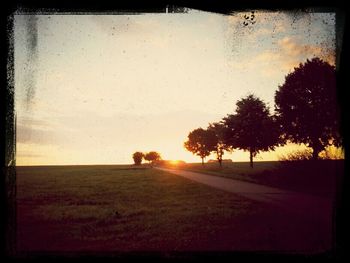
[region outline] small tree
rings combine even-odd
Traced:
[[[148,161],[151,165],[156,164],[154,163],[158,161],[161,160],[161,157],[159,153],[155,151],[150,151],[152,152],[149,152],[144,155],[144,159]]]
[[[222,162],[223,156],[225,151],[231,151],[231,150],[230,146],[225,143],[225,130],[226,130],[225,126],[221,123],[217,122],[218,123],[213,123],[209,124],[208,129],[209,130],[214,132],[217,138],[217,144],[216,144],[214,152],[216,153],[216,156],[219,163],[220,167],[222,166]]]
[[[294,69],[294,71],[285,77],[285,83],[279,87],[275,94],[276,111],[278,114],[286,140],[297,143],[303,143],[313,149],[312,157],[315,159],[319,158],[319,153],[330,145],[341,146],[341,139],[339,129],[339,110],[336,97],[336,77],[335,68],[327,63],[318,58],[314,58]]]
[[[229,145],[233,148],[241,149],[250,153],[250,166],[253,167],[253,158],[261,151],[266,151],[274,149],[275,145],[277,145],[279,136],[279,132],[277,124],[274,118],[269,114],[269,110],[263,101],[253,95],[249,95],[236,103],[237,107],[236,114],[227,116],[224,120],[224,124],[226,128],[225,139],[225,144]]]
[[[140,165],[142,162],[143,157],[144,159],[144,154],[141,152],[135,152],[132,157],[133,157],[134,163],[136,165]]]
[[[210,130],[205,130],[201,128],[198,128],[189,133],[188,138],[188,140],[184,143],[184,147],[189,151],[196,155],[201,157],[202,161],[202,165],[204,165],[204,158],[208,156],[209,156],[212,151],[215,151],[218,140],[214,131]]]

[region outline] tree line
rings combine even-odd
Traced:
[[[342,145],[342,138],[340,132],[339,106],[337,102],[336,85],[336,74],[335,67],[317,57],[307,61],[303,65],[302,63],[286,76],[284,84],[278,87],[275,93],[275,109],[274,114],[270,114],[270,110],[264,102],[252,93],[236,102],[236,109],[233,114],[229,114],[218,122],[210,123],[206,129],[198,128],[190,132],[184,146],[187,150],[200,157],[204,165],[204,159],[214,152],[221,167],[222,159],[225,151],[232,152],[235,148],[249,152],[250,166],[253,167],[253,159],[259,152],[274,150],[276,146],[282,146],[288,142],[303,143],[312,149],[312,159],[318,159],[320,153],[328,146],[333,145],[338,147]]]

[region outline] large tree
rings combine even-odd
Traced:
[[[236,113],[232,115],[229,115],[222,120],[226,128],[225,139],[225,143],[233,148],[237,148],[245,151],[249,151],[250,155],[250,166],[253,167],[253,158],[261,151],[273,150],[277,144],[279,135],[278,128],[275,119],[270,115],[269,110],[263,101],[253,95],[248,95],[247,97],[242,99],[236,103]]]
[[[144,155],[144,159],[148,161],[149,163],[153,165],[155,162],[161,160],[161,157],[159,153],[155,151],[151,151],[149,152]]]
[[[303,64],[301,64],[285,77],[285,81],[283,85],[279,87],[275,94],[275,107],[281,123],[282,129],[286,139],[292,142],[305,144],[313,149],[313,159],[317,159],[320,152],[330,145],[341,146],[341,140],[339,130],[339,110],[336,97],[336,78],[335,67],[325,62],[318,58],[313,58],[312,60],[308,60]]]
[[[223,123],[217,122],[215,123],[210,123],[207,129],[214,132],[217,138],[217,144],[215,145],[215,149],[214,151],[216,155],[218,161],[220,165],[220,167],[222,166],[222,162],[223,156],[225,151],[231,151],[231,150],[230,146],[225,143],[225,131],[226,129]]]
[[[204,158],[210,155],[211,152],[214,151],[218,141],[215,132],[211,130],[206,130],[202,128],[198,128],[190,132],[188,136],[188,140],[184,143],[185,148],[189,151],[196,155],[201,157],[202,161],[202,165],[204,165]]]
[[[143,157],[144,159],[144,154],[141,152],[135,152],[132,157],[133,157],[134,163],[136,165],[140,165],[142,162]]]

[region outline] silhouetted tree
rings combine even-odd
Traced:
[[[216,154],[217,159],[220,165],[220,167],[222,166],[222,162],[223,156],[225,151],[231,151],[231,147],[229,145],[225,144],[225,129],[226,129],[223,123],[218,122],[209,124],[207,129],[214,132],[217,138],[217,144],[215,145],[215,149],[214,151]]]
[[[144,159],[148,161],[149,163],[153,165],[155,162],[161,160],[161,157],[159,153],[155,151],[150,151],[152,152],[149,152],[144,155]]]
[[[224,124],[226,128],[225,139],[225,144],[229,145],[233,148],[241,149],[250,153],[250,166],[253,167],[253,158],[261,151],[266,151],[274,149],[278,142],[279,134],[277,124],[274,118],[270,115],[269,110],[263,101],[253,95],[249,95],[236,103],[236,113],[232,115],[229,115],[223,119]]]
[[[336,96],[336,75],[334,67],[318,58],[314,58],[311,60],[307,60],[305,64],[301,64],[285,77],[285,83],[279,87],[275,94],[276,111],[279,117],[283,131],[286,140],[297,143],[304,143],[313,149],[312,158],[317,159],[320,152],[330,145],[341,146],[341,139],[339,131],[339,114]]]
[[[140,165],[142,162],[143,157],[144,159],[144,154],[141,152],[135,152],[132,157],[133,157],[134,163],[136,165]]]
[[[199,128],[190,132],[188,136],[188,140],[184,143],[184,147],[189,151],[196,155],[201,157],[202,161],[202,165],[204,165],[204,158],[210,155],[210,153],[216,149],[217,148],[215,148],[218,142],[218,140],[214,131],[210,130],[205,130],[201,128]]]

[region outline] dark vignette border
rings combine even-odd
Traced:
[[[5,255],[14,254],[16,226],[16,213],[15,205],[16,195],[15,164],[16,138],[14,107],[14,85],[13,62],[13,41],[12,18],[7,11],[4,16],[1,17],[1,24],[3,31],[2,39],[5,40],[5,45],[1,48],[4,67],[3,76],[5,81],[1,88],[1,103],[0,101],[1,109],[1,149],[2,175],[1,188],[2,192],[1,207],[4,207],[5,212],[1,222],[2,229],[4,234],[1,240],[3,245],[1,252]]]
[[[2,193],[1,207],[4,207],[5,216],[1,217],[1,224],[3,233],[1,254],[8,260],[39,259],[58,260],[62,259],[75,261],[79,259],[86,260],[132,260],[139,259],[168,260],[212,260],[225,258],[240,259],[288,261],[313,260],[343,260],[348,254],[346,241],[348,232],[348,219],[346,209],[348,179],[344,175],[338,183],[337,198],[337,208],[334,214],[335,219],[334,230],[334,245],[332,250],[324,254],[309,256],[260,252],[249,253],[224,251],[220,252],[168,252],[152,253],[148,252],[122,253],[87,253],[83,254],[69,253],[59,255],[51,253],[42,254],[18,255],[16,251],[16,176],[15,172],[16,132],[14,105],[13,30],[13,13],[18,10],[30,13],[59,13],[63,12],[81,14],[88,13],[101,14],[107,12],[113,14],[130,14],[171,12],[185,12],[185,7],[223,14],[228,14],[234,11],[248,11],[252,9],[262,9],[293,12],[298,11],[336,12],[336,27],[337,55],[336,59],[337,69],[337,88],[341,117],[341,130],[344,140],[346,162],[345,163],[345,175],[349,171],[349,167],[347,155],[349,144],[347,136],[348,132],[349,115],[345,113],[346,97],[346,87],[350,86],[347,78],[350,74],[346,59],[349,55],[347,51],[349,28],[346,6],[342,0],[328,1],[303,0],[297,3],[282,1],[260,1],[256,0],[248,1],[219,1],[168,1],[161,4],[151,0],[143,3],[132,1],[100,1],[93,3],[85,1],[21,1],[13,1],[4,8],[1,14],[2,38],[3,42],[1,47],[3,68],[3,77],[4,81],[0,91],[1,135],[1,157],[3,178],[1,187]]]

